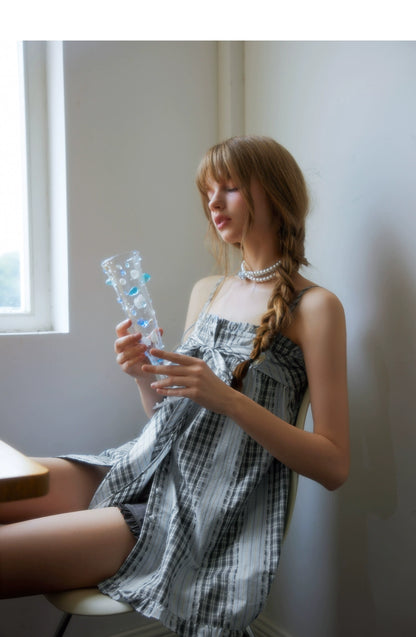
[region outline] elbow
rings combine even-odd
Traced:
[[[338,477],[330,478],[332,479],[326,481],[323,485],[328,491],[334,491],[340,488],[345,482],[347,478],[347,476],[345,477]]]
[[[349,473],[349,465],[348,461],[343,463],[339,463],[321,483],[326,489],[330,491],[334,491],[340,488],[346,481],[348,477]]]

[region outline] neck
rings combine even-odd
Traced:
[[[261,237],[252,235],[246,236],[241,246],[242,259],[244,259],[248,267],[252,270],[261,270],[266,268],[277,262],[281,255],[277,243],[275,234],[271,229],[270,234],[262,233]]]
[[[242,260],[244,261],[246,269],[257,271],[265,269],[277,263],[280,259],[280,255],[276,254],[275,252],[271,252],[268,254],[263,253],[254,255],[244,251],[242,256]]]

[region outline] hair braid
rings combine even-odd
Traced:
[[[243,381],[246,374],[251,363],[258,358],[261,353],[268,349],[277,333],[289,326],[292,318],[291,305],[294,295],[294,287],[291,279],[287,272],[281,265],[278,270],[276,283],[268,303],[267,311],[263,315],[255,336],[253,343],[253,348],[248,360],[244,361],[237,365],[233,373],[231,385],[234,389],[241,390]]]

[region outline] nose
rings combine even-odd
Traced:
[[[221,192],[218,188],[210,193],[208,204],[209,207],[211,211],[218,210],[222,209],[223,205],[223,200],[221,196]]]

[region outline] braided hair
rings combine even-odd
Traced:
[[[305,221],[308,209],[308,193],[303,175],[293,156],[279,143],[269,137],[246,136],[231,138],[212,147],[206,154],[200,164],[197,175],[197,185],[200,192],[205,213],[209,221],[209,231],[217,256],[228,270],[228,246],[219,240],[209,209],[207,192],[210,180],[221,183],[231,180],[239,188],[248,206],[249,214],[245,235],[250,230],[255,214],[253,201],[250,190],[251,180],[256,179],[264,190],[271,206],[272,213],[276,219],[276,246],[281,259],[276,273],[276,278],[266,311],[262,317],[253,342],[253,348],[249,359],[239,364],[234,371],[232,385],[235,389],[241,390],[243,380],[251,362],[257,359],[259,355],[269,347],[276,334],[288,327],[292,319],[291,306],[294,296],[294,276],[302,265],[309,265],[304,253]],[[240,244],[234,244],[244,252],[244,235]]]

